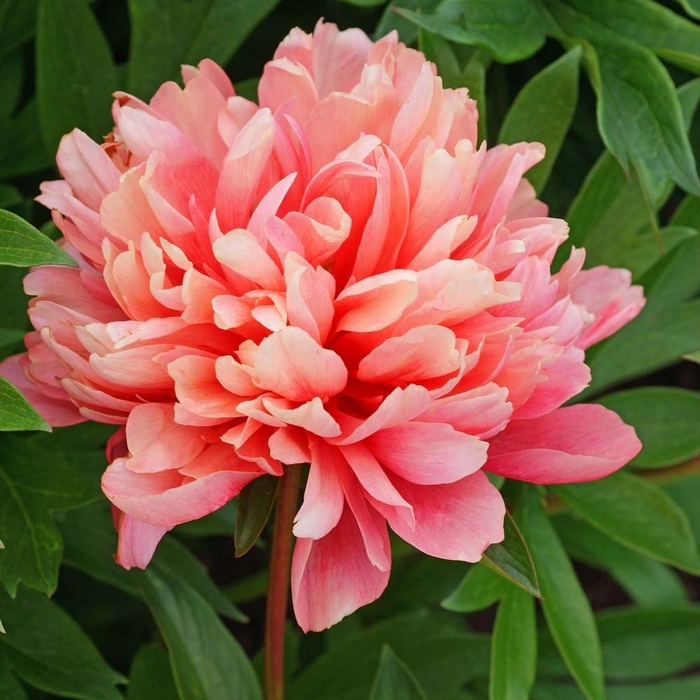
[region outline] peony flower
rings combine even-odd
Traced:
[[[44,183],[39,201],[49,208],[80,268],[36,267],[25,279],[34,331],[27,336],[27,354],[8,359],[1,368],[54,427],[95,420],[120,426],[110,444],[102,488],[116,510],[121,565],[145,567],[165,531],[220,508],[260,474],[282,475],[289,465],[309,463],[308,479],[294,526],[292,597],[297,620],[304,630],[321,630],[382,594],[391,566],[388,528],[429,556],[473,562],[503,536],[504,502],[485,472],[542,484],[596,480],[625,465],[641,448],[633,429],[600,405],[561,406],[590,382],[583,350],[634,318],[645,301],[627,272],[603,267],[583,271],[584,251],[576,249],[559,273],[550,271],[554,253],[567,237],[567,223],[550,217],[523,174],[545,155],[541,144],[477,145],[477,110],[466,89],[445,90],[431,62],[390,35],[375,43],[359,30],[342,31],[320,21],[312,35],[293,29],[265,68],[259,87],[260,105],[236,95],[225,73],[210,60],[183,69],[184,89],[169,81],[146,103],[128,94],[116,94],[113,131],[100,146],[77,129],[63,138],[56,161],[64,180]]]

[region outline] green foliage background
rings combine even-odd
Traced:
[[[695,162],[700,150],[700,2],[696,0],[391,0],[325,0],[0,0],[0,208],[0,279],[0,357],[20,351],[27,324],[21,280],[28,265],[71,262],[49,239],[57,234],[46,212],[32,201],[42,180],[55,178],[53,156],[61,135],[78,125],[96,139],[109,131],[111,94],[121,88],[147,99],[162,81],[176,79],[180,65],[209,57],[226,66],[240,93],[254,97],[257,77],[279,42],[295,24],[310,31],[320,15],[345,27],[358,25],[376,37],[397,28],[403,41],[417,45],[437,64],[446,86],[467,86],[480,105],[480,138],[492,143],[537,140],[547,145],[547,158],[528,175],[554,216],[565,216],[571,225],[571,244],[588,248],[587,265],[627,266],[645,289],[649,303],[636,320],[588,353],[594,381],[581,398],[602,402],[636,427],[645,447],[629,467],[601,482],[544,489],[505,482],[501,487],[512,514],[505,543],[489,548],[485,562],[473,566],[423,557],[402,542],[394,541],[392,580],[384,597],[322,634],[303,635],[291,623],[288,630],[288,695],[291,700],[419,699],[452,700],[602,700],[682,700],[700,697],[700,559],[695,538],[700,534],[700,374],[692,363],[700,359],[700,183]],[[262,698],[259,680],[268,536],[263,524],[275,490],[264,484],[204,520],[178,528],[163,541],[148,572],[122,570],[112,562],[116,541],[107,503],[98,490],[109,426],[90,425],[47,432],[48,427],[4,379],[0,386],[0,616],[7,633],[0,636],[0,699],[17,700],[63,697],[91,700],[242,700]],[[236,548],[253,550],[234,561],[233,534],[238,510],[242,514]]]

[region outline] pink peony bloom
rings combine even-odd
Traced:
[[[101,146],[77,130],[63,138],[56,161],[65,180],[44,183],[39,201],[49,208],[80,268],[42,267],[30,271],[25,283],[34,331],[27,336],[27,354],[7,359],[1,372],[24,390],[37,409],[56,427],[90,419],[121,426],[111,443],[102,488],[114,506],[120,537],[117,558],[121,565],[145,567],[165,531],[218,509],[261,474],[282,475],[287,465],[311,464],[295,527],[291,593],[297,619],[303,630],[321,630],[379,596],[387,584],[391,563],[387,525],[410,544],[435,557],[473,562],[503,536],[504,502],[484,471],[539,484],[596,480],[624,466],[641,448],[635,432],[598,404],[560,408],[590,382],[583,351],[637,315],[645,300],[626,272],[602,267],[583,271],[584,251],[576,250],[561,271],[553,275],[549,264],[568,233],[566,222],[551,218],[523,175],[545,153],[540,143],[477,147],[477,110],[465,89],[447,90],[424,55],[399,43],[394,33],[373,44],[364,33],[319,23],[311,36],[296,28],[281,44],[259,83],[260,106],[237,95],[223,71],[209,60],[183,69],[184,89],[169,81],[148,104],[120,92],[113,106],[115,129]]]

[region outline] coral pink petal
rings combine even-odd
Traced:
[[[152,558],[158,544],[164,535],[171,529],[167,527],[155,526],[138,520],[114,508],[115,512],[114,516],[115,524],[118,534],[118,546],[115,558],[116,562],[126,569],[136,568],[145,569]]]
[[[68,398],[52,398],[38,388],[36,384],[29,380],[21,366],[21,362],[24,355],[14,355],[7,358],[0,363],[0,375],[12,383],[24,396],[37,413],[53,427],[60,427],[78,424],[87,420]]]
[[[107,469],[102,478],[102,489],[114,505],[132,517],[156,526],[170,528],[176,525],[200,518],[218,509],[238,494],[243,487],[262,473],[251,463],[236,458],[233,448],[224,446],[228,450],[210,459],[208,453],[211,449],[204,452],[204,459],[199,461],[206,473],[198,478],[185,478],[175,470],[138,474],[129,470],[129,459],[117,459]],[[192,471],[197,469],[196,463]]]
[[[347,467],[340,452],[322,441],[311,443],[311,463],[302,505],[295,517],[293,531],[297,538],[321,539],[336,526],[343,510],[344,498],[342,484],[342,479]]]
[[[508,477],[534,483],[556,483],[583,482],[601,478],[621,468],[639,453],[642,446],[633,428],[627,425],[613,412],[599,405],[576,405],[559,409],[539,418],[512,421],[505,430],[492,440],[485,470]]]
[[[172,405],[150,403],[137,406],[131,411],[126,426],[126,440],[132,457],[129,461],[129,469],[135,472],[148,473],[180,468],[195,459],[205,448],[205,443],[201,437],[201,432],[198,428],[178,425],[174,420],[174,409]]]
[[[290,400],[306,402],[318,396],[324,401],[342,391],[347,381],[347,370],[341,358],[333,350],[324,349],[310,336],[300,328],[289,326],[265,338],[260,345],[255,357],[256,384],[265,389],[273,391]]]
[[[429,486],[415,485],[396,476],[391,477],[397,489],[412,506],[415,514],[415,527],[412,528],[391,509],[378,502],[374,502],[375,508],[386,517],[391,528],[403,539],[425,553],[440,558],[472,562],[479,561],[484,550],[492,544],[502,541],[504,536],[503,524],[505,506],[501,495],[481,471],[454,483]]]
[[[380,463],[403,478],[415,484],[431,485],[451,483],[459,480],[476,471],[485,463],[488,444],[473,436],[456,431],[450,424],[410,422],[378,431],[365,443]]]
[[[293,553],[291,579],[293,607],[297,621],[304,631],[320,631],[331,626],[360,607],[377,599],[385,589],[389,579],[389,570],[383,571],[372,564],[360,529],[350,507],[346,506],[336,527],[320,540],[298,539]]]

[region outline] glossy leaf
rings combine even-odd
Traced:
[[[700,677],[691,677],[650,683],[646,682],[642,684],[637,683],[613,685],[609,688],[607,695],[608,700],[659,700],[669,698],[676,700],[696,700],[700,693]],[[533,691],[532,700],[580,700],[580,694],[575,687],[568,684],[543,682],[537,684]]]
[[[141,597],[141,585],[142,571],[135,569],[127,571],[113,562],[117,546],[117,539],[107,503],[101,501],[95,504],[66,514],[60,525],[65,542],[64,563],[121,590],[130,595]],[[205,568],[192,552],[172,536],[167,536],[160,543],[149,566],[164,575],[176,578],[186,583],[196,591],[219,613],[239,622],[246,621],[246,617],[221,591],[213,582]]]
[[[700,27],[681,15],[651,0],[597,0],[591,3],[584,0],[546,0],[547,5],[557,21],[569,34],[580,36],[595,42],[603,32],[609,32],[645,46],[654,51],[662,58],[697,73],[700,68]]]
[[[438,6],[442,0],[392,0],[385,8],[373,35],[375,40],[379,39],[394,30],[398,31],[402,41],[408,45],[413,44],[418,34],[418,29],[414,23],[399,15],[397,10],[401,9],[412,10],[418,10],[425,14],[432,14]]]
[[[30,224],[12,212],[0,210],[0,264],[21,267],[46,264],[59,264],[76,266],[75,260],[52,241]]]
[[[700,453],[700,435],[697,430],[700,420],[700,395],[693,391],[671,387],[643,387],[606,395],[599,402],[619,414],[625,422],[633,426],[643,445],[642,451],[633,459],[632,464],[637,467],[656,468],[671,466],[694,456]]]
[[[537,52],[544,43],[547,23],[537,6],[528,0],[502,0],[498,3],[486,3],[479,0],[446,0],[439,5],[438,14],[430,15],[403,9],[396,9],[397,13],[419,27],[457,43],[478,46],[487,50],[500,62],[509,63],[525,59]]]
[[[234,697],[241,700],[262,700],[262,694],[254,670],[244,651],[223,625],[214,611],[198,593],[185,583],[172,576],[165,576],[152,570],[147,570],[144,579],[143,589],[146,600],[154,616],[168,648],[171,668],[181,700],[229,700]]]
[[[0,174],[0,178],[8,178],[35,172],[47,168],[52,162],[52,158],[41,140],[37,136],[40,129],[38,111],[36,99],[32,99],[17,115],[12,118],[5,116],[0,119]]]
[[[441,604],[445,609],[455,612],[467,613],[483,609],[492,605],[502,598],[513,587],[508,579],[484,565],[480,564],[471,567],[458,586]]]
[[[684,9],[689,15],[697,19],[700,19],[700,0],[676,0]]]
[[[579,67],[581,56],[581,48],[577,46],[556,61],[550,64],[528,82],[519,93],[510,109],[502,126],[497,143],[514,143],[522,141],[543,143],[547,149],[545,159],[528,171],[527,178],[534,187],[537,192],[541,192],[550,174],[572,120],[577,105]]]
[[[599,631],[607,677],[611,685],[621,682],[636,682],[643,685],[654,679],[659,679],[686,671],[700,662],[700,605],[686,603],[682,605],[645,609],[630,607],[603,611],[595,616]],[[541,677],[559,677],[566,671],[550,639],[542,638],[540,648],[538,671]]]
[[[131,665],[127,696],[127,700],[172,700],[178,696],[171,670],[167,651],[154,643],[140,647]]]
[[[700,559],[695,541],[687,518],[681,509],[662,489],[646,480],[625,472],[619,472],[599,481],[580,484],[552,487],[553,491],[593,525],[609,536],[625,545],[682,569],[698,574],[700,570]]]
[[[491,545],[484,553],[483,563],[504,577],[530,594],[539,597],[540,593],[536,571],[527,544],[511,514],[507,513],[504,521],[505,537],[503,542]]]
[[[493,632],[489,692],[489,700],[528,700],[535,679],[537,655],[537,641],[534,600],[530,594],[512,586],[499,605]]]
[[[60,607],[36,591],[22,590],[15,600],[11,599],[0,589],[0,602],[7,634],[0,636],[0,652],[6,656],[14,672],[30,685],[56,695],[94,700],[120,700],[121,695],[114,686],[126,681],[121,675],[109,667],[86,634],[79,627]]]
[[[254,480],[243,489],[239,497],[237,516],[234,539],[235,543],[235,556],[240,557],[247,553],[254,545],[265,526],[270,516],[279,484],[279,478],[269,475],[265,475]]]
[[[62,542],[59,531],[50,516],[51,511],[76,507],[88,502],[94,497],[94,493],[71,464],[60,455],[42,449],[25,440],[4,435],[0,440],[0,529],[5,548],[0,551],[0,581],[14,597],[19,582],[48,594],[55,590],[62,550]]]
[[[34,430],[51,431],[50,427],[43,418],[36,413],[23,396],[12,384],[0,376],[0,431],[17,431]]]
[[[586,564],[606,571],[628,594],[638,605],[646,607],[682,603],[687,600],[687,594],[684,586],[677,573],[666,565],[646,555],[627,547],[612,539],[580,518],[564,515],[558,515],[553,520],[556,529],[566,549],[573,558]]]
[[[107,42],[88,4],[71,0],[40,0],[37,28],[37,91],[43,140],[49,153],[54,153],[62,136],[77,126],[93,138],[98,139],[108,133],[112,127],[110,107],[113,93],[119,87],[115,65]]]
[[[542,607],[546,621],[557,647],[569,670],[586,697],[590,700],[602,700],[605,696],[601,650],[594,618],[588,601],[577,578],[572,565],[552,525],[540,504],[537,490],[532,487],[525,487],[516,513],[522,532],[528,543],[537,570],[540,587],[543,596]]]
[[[587,364],[591,367],[592,379],[590,387],[577,397],[583,399],[613,384],[641,375],[677,361],[682,354],[700,349],[700,326],[694,322],[700,312],[700,303],[695,299],[689,300],[700,285],[700,281],[695,272],[700,262],[700,240],[696,237],[678,246],[658,263],[641,281],[644,286],[647,304],[638,317],[607,340],[587,353]]]
[[[625,169],[636,169],[651,199],[657,198],[659,168],[666,172],[672,180],[688,191],[696,194],[700,193],[700,184],[692,151],[683,124],[683,117],[673,82],[658,58],[650,51],[638,45],[618,39],[617,41],[596,41],[594,53],[588,53],[592,81],[599,98],[598,114],[599,130],[606,145],[617,158]]]
[[[408,668],[394,653],[389,646],[385,645],[382,650],[379,665],[369,697],[370,700],[427,700],[426,694],[420,687],[418,682]]]
[[[454,697],[467,680],[488,670],[490,645],[488,636],[465,631],[460,621],[452,618],[447,619],[434,613],[421,612],[386,620],[348,636],[317,657],[296,676],[288,688],[288,700],[365,700],[370,692],[382,647],[387,643],[409,668],[429,697]]]

